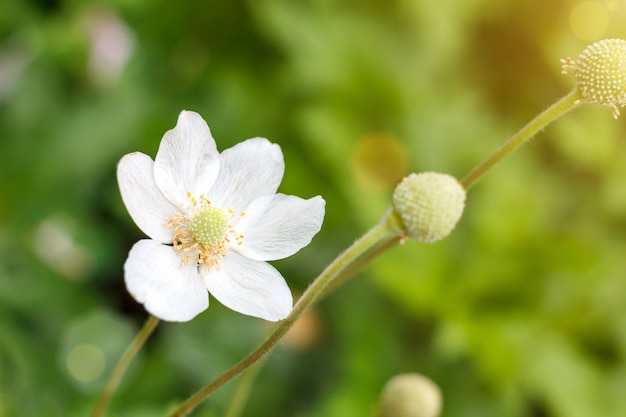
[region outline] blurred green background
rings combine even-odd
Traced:
[[[121,267],[130,248],[142,235],[126,212],[117,190],[115,167],[122,154],[138,150],[153,156],[164,132],[174,126],[180,109],[197,110],[207,121],[221,150],[252,136],[265,136],[283,147],[287,171],[280,191],[305,197],[321,194],[327,201],[325,224],[311,245],[292,257],[275,263],[298,295],[324,266],[383,215],[395,183],[408,172],[434,170],[462,177],[511,134],[574,86],[571,77],[560,75],[560,58],[577,56],[587,44],[605,37],[626,37],[626,1],[528,0],[344,0],[156,1],[2,0],[0,15],[0,416],[88,416],[114,363],[148,315],[125,291]],[[618,417],[626,413],[626,125],[600,106],[583,106],[546,129],[539,137],[502,163],[470,192],[464,218],[449,239],[430,245],[411,242],[395,248],[322,301],[270,358],[260,375],[243,416],[372,416],[384,381],[400,372],[421,372],[436,381],[444,393],[444,417]],[[162,323],[139,357],[111,405],[109,416],[159,417],[259,344],[271,325],[230,311],[214,300],[208,310],[187,324]],[[223,416],[237,382],[227,385],[192,415]]]

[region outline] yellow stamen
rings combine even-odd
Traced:
[[[185,207],[187,212],[194,213],[190,215],[179,213],[169,218],[165,224],[167,228],[174,229],[172,246],[177,255],[181,256],[181,265],[195,262],[198,267],[203,266],[210,270],[214,268],[221,269],[219,261],[226,256],[232,239],[236,241],[238,246],[242,244],[243,235],[237,233],[229,222],[229,217],[234,217],[233,210],[223,210],[210,204],[212,203],[202,195],[196,199],[191,193],[187,193],[191,206]]]

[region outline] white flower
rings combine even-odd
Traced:
[[[156,317],[169,321],[188,321],[208,307],[208,292],[226,306],[241,313],[273,321],[285,318],[292,309],[292,295],[282,275],[266,262],[290,256],[308,244],[321,227],[326,202],[319,196],[306,200],[293,196],[276,193],[284,172],[284,162],[280,147],[262,138],[249,139],[219,154],[206,122],[196,113],[183,110],[174,129],[165,133],[154,161],[147,155],[137,152],[125,155],[118,165],[117,176],[122,198],[133,220],[150,239],[141,240],[134,245],[124,266],[126,286],[131,295]]]

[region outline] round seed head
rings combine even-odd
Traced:
[[[435,417],[439,416],[441,409],[441,393],[439,387],[429,379],[417,373],[397,375],[389,380],[382,391],[378,413],[380,417]]]
[[[453,177],[446,174],[428,172],[417,174],[413,173],[403,179],[396,188],[393,195],[393,202],[394,208],[401,218],[408,236],[424,242],[434,242],[447,236],[454,228],[463,213],[466,193],[460,183]]]
[[[618,39],[605,39],[588,46],[579,56],[576,60],[569,58],[561,60],[564,75],[570,73],[575,78],[581,101],[607,106],[612,109],[613,118],[617,118],[620,113],[619,108],[626,106],[626,40]]]

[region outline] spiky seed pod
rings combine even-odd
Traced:
[[[408,236],[424,242],[434,242],[444,238],[452,231],[463,213],[466,194],[460,183],[453,177],[446,174],[431,172],[417,174],[413,173],[403,179],[396,188],[393,195],[393,202],[394,208],[401,218]]]
[[[619,108],[626,106],[626,40],[618,39],[605,39],[588,46],[579,56],[576,60],[570,58],[562,59],[562,74],[572,74],[576,82],[581,101],[596,104],[600,104],[611,108],[613,117],[617,119],[620,114]]]

